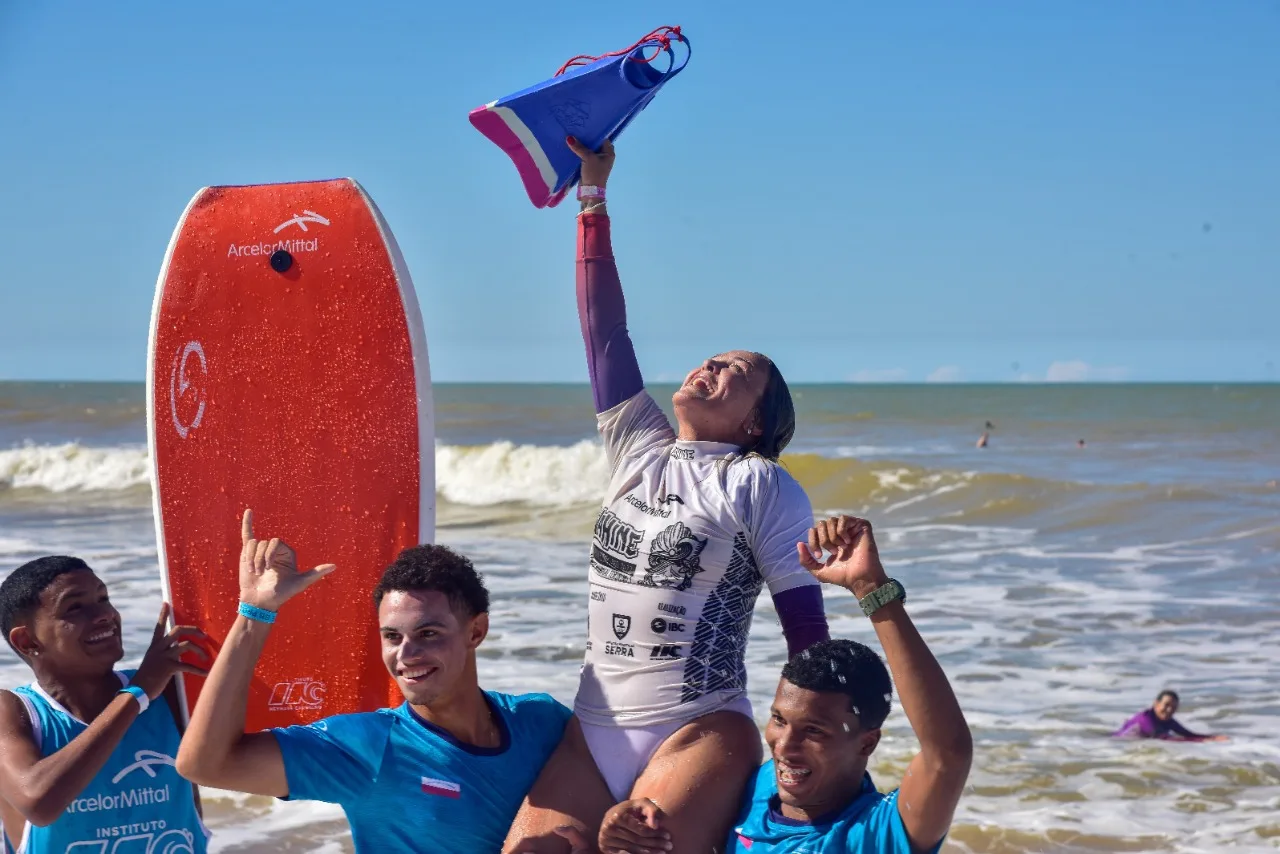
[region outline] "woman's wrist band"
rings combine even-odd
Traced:
[[[271,624],[275,622],[276,616],[276,612],[257,607],[244,602],[240,602],[237,610],[238,614],[250,620],[267,624]]]

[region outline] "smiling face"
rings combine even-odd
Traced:
[[[104,583],[91,570],[84,569],[62,573],[41,592],[39,603],[22,625],[15,626],[10,635],[12,643],[35,667],[60,676],[93,675],[110,671],[123,656],[120,614],[111,603]]]
[[[880,729],[863,730],[846,694],[834,692],[818,692],[800,688],[783,678],[779,685],[765,732],[765,738],[775,764],[775,777],[783,814],[791,818],[810,820],[841,809],[859,793],[868,758],[879,742]]]
[[[672,398],[675,414],[681,426],[681,437],[707,441],[727,442],[747,447],[759,434],[760,427],[757,409],[769,380],[770,362],[766,357],[749,351],[735,350],[712,357],[690,372]]]
[[[390,590],[381,600],[378,610],[384,664],[411,705],[428,707],[442,699],[446,700],[461,691],[472,692],[476,690],[475,651],[488,632],[488,616],[485,612],[471,618],[459,613],[445,594],[437,591],[413,590]]]
[[[1172,719],[1178,708],[1178,700],[1172,695],[1165,694],[1158,699],[1153,706],[1153,710],[1157,718],[1163,721],[1167,721]]]

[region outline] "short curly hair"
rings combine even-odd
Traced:
[[[8,644],[11,630],[30,616],[38,606],[43,592],[58,577],[70,571],[92,571],[88,564],[80,558],[62,555],[52,555],[29,561],[11,572],[0,585],[0,628]]]
[[[816,692],[841,693],[850,697],[851,708],[863,729],[876,729],[882,726],[889,712],[892,695],[892,685],[889,673],[879,655],[866,645],[846,639],[834,639],[817,643],[790,659],[783,669],[782,678],[800,688]]]
[[[393,563],[387,567],[373,592],[375,608],[379,606],[385,595],[392,591],[435,591],[445,594],[454,610],[470,618],[489,611],[489,595],[481,577],[469,559],[445,546],[426,544],[403,549]]]

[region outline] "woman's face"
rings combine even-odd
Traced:
[[[687,375],[683,383],[673,396],[673,405],[679,422],[694,428],[699,437],[709,441],[720,441],[746,445],[760,429],[756,409],[768,383],[770,362],[766,357],[750,351],[734,350],[709,358]]]

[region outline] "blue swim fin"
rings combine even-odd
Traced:
[[[569,61],[549,80],[472,110],[468,117],[473,125],[508,154],[516,167],[534,207],[555,207],[578,181],[581,162],[566,145],[564,137],[572,135],[590,149],[597,150],[606,139],[615,140],[638,113],[645,108],[661,88],[686,66],[692,49],[678,27],[664,27],[652,32],[630,48],[600,57],[580,56]],[[676,43],[685,45],[683,60],[677,64]],[[665,71],[659,64],[665,58]]]

